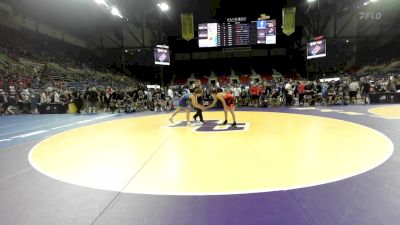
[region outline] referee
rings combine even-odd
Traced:
[[[194,121],[197,122],[197,116],[198,118],[199,116],[201,124],[202,123],[206,123],[205,122],[203,119],[202,110],[198,108],[195,108],[197,111],[195,115],[193,117]],[[191,92],[193,93],[195,89],[199,88],[200,89],[202,90],[201,82],[200,80],[196,80],[194,84],[195,84],[195,86],[193,90]],[[197,99],[197,102],[201,105],[203,105],[203,98],[201,94]]]

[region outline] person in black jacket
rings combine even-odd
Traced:
[[[77,91],[72,92],[72,97],[73,101],[75,104],[77,109],[77,113],[80,114],[81,112],[80,110],[82,109],[83,103],[82,95],[79,90],[75,90]]]
[[[204,119],[203,118],[202,109],[198,108],[195,108],[197,112],[196,113],[193,117],[194,121],[197,122],[197,117],[199,117],[201,123],[205,123]],[[196,80],[195,83],[195,87],[194,89],[200,88],[198,89],[202,90],[201,82],[200,80]],[[203,100],[202,93],[201,95],[197,97],[197,100],[198,104],[203,105]]]

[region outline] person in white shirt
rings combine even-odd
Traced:
[[[168,95],[172,100],[174,96],[174,94],[171,88],[169,88],[168,91]]]
[[[24,102],[28,102],[30,99],[30,94],[28,89],[24,89],[21,93],[23,103]]]
[[[286,98],[290,98],[290,100],[292,96],[291,95],[293,94],[289,94],[290,92],[293,93],[293,91],[292,80],[291,80],[285,85],[285,89],[284,94],[285,100],[286,102]]]
[[[357,94],[359,90],[360,86],[359,88],[359,83],[357,81],[353,80],[349,85],[349,93],[350,103],[355,103],[357,99]]]
[[[53,95],[54,101],[54,103],[60,103],[60,98],[58,92],[59,91],[54,91]]]
[[[40,95],[40,102],[38,103],[43,104],[47,103],[47,97],[45,92],[42,92]]]
[[[240,87],[236,86],[235,86],[233,90],[234,94],[234,96],[238,99],[239,99],[241,92],[241,91]]]
[[[48,92],[46,97],[47,99],[46,98],[46,103],[49,104],[52,102],[53,93],[49,92]]]
[[[290,80],[285,86],[285,90],[288,92],[293,90],[291,82],[293,81]]]
[[[173,106],[174,100],[174,93],[172,89],[170,88],[169,87],[167,92],[169,99],[168,103],[170,107],[171,110],[174,110],[174,104]]]

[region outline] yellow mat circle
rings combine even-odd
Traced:
[[[132,193],[190,195],[234,194],[284,190],[306,187],[337,181],[365,172],[379,165],[389,158],[393,151],[393,144],[387,137],[377,131],[361,125],[340,120],[306,115],[264,112],[237,112],[237,120],[246,122],[247,130],[240,132],[219,131],[197,132],[188,127],[166,127],[168,115],[145,116],[111,121],[84,127],[65,132],[46,139],[34,147],[30,153],[29,159],[34,168],[55,179],[74,184],[92,188]],[[206,112],[204,116],[208,119],[221,119],[223,112]],[[179,114],[175,121],[184,120],[184,114]]]
[[[400,106],[385,106],[383,107],[378,107],[370,109],[369,112],[378,116],[383,117],[389,119],[400,119]]]

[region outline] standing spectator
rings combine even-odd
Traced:
[[[370,88],[371,90],[371,85],[366,78],[365,80],[364,78],[364,80],[361,87],[361,93],[364,103],[364,104],[368,104],[370,100],[369,98]]]
[[[254,107],[258,107],[259,105],[259,103],[258,88],[256,84],[253,84],[250,89],[251,100],[253,108]]]
[[[37,92],[32,89],[30,93],[31,95],[30,100],[31,98],[31,103],[32,107],[31,110],[33,114],[38,114],[37,106],[39,102],[40,98],[40,97]]]
[[[15,95],[15,100],[18,110],[17,112],[21,112],[23,109],[23,92],[19,90],[18,89]]]
[[[88,91],[87,99],[88,103],[88,113],[96,113],[97,109],[97,104],[99,100],[99,96],[98,92],[97,92],[95,87],[92,88],[92,89]]]
[[[353,104],[357,102],[357,94],[359,90],[359,83],[355,80],[353,80],[349,85],[349,92],[350,104]]]
[[[288,80],[290,81],[286,83],[284,91],[284,98],[286,98],[286,94],[287,95],[289,91],[293,90],[292,81],[293,80]]]
[[[47,96],[45,91],[43,91],[40,95],[39,103],[42,104],[46,104],[47,102]]]
[[[240,98],[241,90],[239,86],[237,85],[235,85],[234,89],[233,87],[233,92],[237,102],[235,103],[237,104]]]
[[[60,102],[60,96],[57,90],[54,90],[53,93],[53,102],[57,104],[61,103]]]
[[[118,113],[122,112],[120,111],[123,106],[123,103],[125,95],[125,91],[123,90],[119,90],[116,95],[116,108],[118,111]],[[149,93],[151,93],[150,91]]]
[[[133,100],[131,94],[130,90],[129,92],[128,90],[125,94],[124,99],[124,109],[125,113],[130,113],[135,112],[134,108],[133,107]]]
[[[32,104],[31,99],[30,93],[28,89],[24,89],[22,93],[23,107],[23,113],[31,113]]]
[[[268,96],[270,96],[272,92],[272,90],[271,83],[269,82],[265,82],[265,89],[264,93]]]
[[[301,81],[297,89],[299,94],[299,105],[304,105],[304,101],[305,89],[305,85],[304,81]]]
[[[161,111],[161,95],[159,90],[157,89],[153,91],[152,96],[154,107],[154,111]]]
[[[329,84],[327,82],[323,82],[322,85],[322,89],[321,89],[323,104],[326,106],[328,103],[329,95],[328,90],[329,92]]]
[[[396,87],[396,91],[399,91],[400,89],[400,76],[399,74],[395,80]]]
[[[286,102],[285,105],[288,107],[292,105],[292,101],[293,97],[292,99],[293,94],[293,90],[291,89],[286,89],[287,93],[286,94],[286,100],[285,98]]]
[[[143,111],[143,109],[147,109],[147,97],[145,93],[141,88],[138,92],[139,99],[140,105],[140,107]]]
[[[108,88],[105,92],[103,96],[102,95],[102,100],[104,104],[104,112],[107,112],[105,111],[110,110],[111,94],[111,90]]]
[[[137,111],[139,108],[139,101],[138,92],[137,88],[134,88],[131,93],[132,94],[132,98],[135,111]]]
[[[174,93],[172,89],[170,88],[168,88],[168,92],[167,90],[169,99],[168,105],[170,106],[170,110],[174,110]]]
[[[105,109],[105,105],[104,98],[106,91],[105,89],[102,89],[98,91],[99,98],[99,102],[98,105],[100,109]]]
[[[77,91],[72,92],[72,100],[75,104],[77,109],[77,113],[80,114],[81,112],[81,110],[83,105],[83,101],[82,96],[80,92],[80,91],[77,90]]]
[[[337,96],[336,104],[343,104],[341,105],[345,104],[345,97],[346,89],[345,91],[346,86],[344,82],[338,81],[337,81],[335,85],[336,86],[336,90]]]
[[[69,99],[68,98],[69,93],[67,92],[65,92],[61,91],[59,95],[59,100],[62,105],[63,105],[67,104]]]
[[[307,81],[307,82],[305,86],[305,90],[304,101],[307,106],[311,106],[313,103],[314,92],[313,83],[311,81]]]
[[[89,113],[89,104],[88,100],[90,92],[91,92],[90,87],[86,87],[86,89],[84,93],[83,92],[83,97],[85,109],[86,113]]]
[[[161,108],[162,112],[164,110],[166,110],[166,94],[164,90],[164,88],[163,88],[159,91],[161,91],[160,96],[161,94]]]
[[[197,122],[197,117],[199,117],[201,123],[204,123],[205,121],[203,119],[202,109],[201,108],[193,107],[195,108],[197,112],[196,113],[193,117],[194,121]],[[198,89],[202,91],[201,81],[200,80],[196,80],[194,84],[195,90]],[[202,106],[203,104],[203,96],[202,98],[203,92],[201,92],[201,94],[197,96],[197,103]],[[193,92],[194,94],[194,89]]]
[[[118,96],[115,90],[111,89],[110,91],[111,91],[110,95],[111,93],[110,108],[111,112],[114,113],[116,111],[117,107],[117,100]]]
[[[397,90],[396,85],[396,81],[394,79],[393,77],[393,79],[389,81],[387,85],[387,89],[389,92],[393,92],[393,93],[397,91],[396,88]]]
[[[257,94],[259,98],[258,101],[258,105],[259,107],[261,103],[261,99],[264,93],[264,88],[262,84],[260,83],[257,87]]]
[[[52,102],[53,94],[51,92],[47,92],[46,95],[46,103],[49,104]]]
[[[244,106],[248,106],[248,97],[249,93],[248,90],[245,89],[245,87],[242,87],[241,93],[240,96],[240,103],[239,105],[243,107]]]

